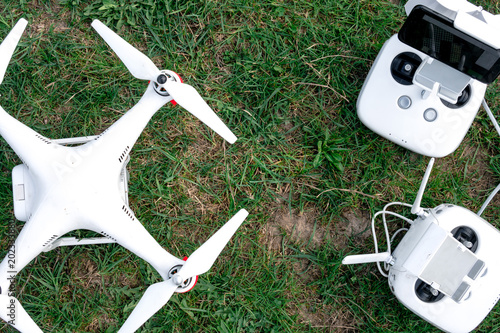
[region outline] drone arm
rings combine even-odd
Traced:
[[[145,55],[123,39],[105,25],[98,20],[94,20],[91,24],[94,28],[114,51],[123,62],[132,75],[139,79],[154,81],[162,86],[175,101],[177,103],[212,129],[230,143],[234,143],[237,138],[208,105],[194,88],[190,85],[174,81],[168,81],[164,71],[159,71],[153,62]]]
[[[4,259],[0,264],[0,294],[5,295],[10,285],[10,283],[17,274],[21,270],[48,246],[60,236],[68,232],[71,222],[61,216],[55,216],[53,210],[47,206],[44,206],[39,209],[26,223],[13,244],[9,249]]]
[[[98,155],[103,162],[102,165],[109,165],[113,173],[121,168],[133,146],[152,117],[163,105],[172,100],[171,97],[161,96],[154,91],[150,83],[146,92],[137,104],[127,112],[123,116],[104,132],[94,140],[81,147],[85,149],[90,149]]]
[[[233,216],[230,220],[195,251],[189,257],[179,271],[168,280],[153,284],[149,287],[118,333],[130,333],[134,332],[144,323],[167,303],[178,286],[187,278],[196,276],[204,273],[209,270],[223,249],[239,227],[249,214],[245,209],[241,209],[238,213]]]
[[[43,332],[33,320],[30,316],[25,310],[20,303],[15,297],[9,295],[5,295],[1,294],[0,297],[0,317],[7,323],[14,327],[21,332],[34,333]]]
[[[90,218],[90,222],[85,226],[89,229],[107,236],[149,263],[159,272],[163,279],[168,279],[167,275],[169,270],[176,265],[184,263],[183,261],[170,254],[156,241],[140,222],[128,206],[122,203],[118,203],[97,208]]]
[[[0,134],[7,142],[21,159],[25,163],[29,166],[35,168],[44,164],[42,162],[47,160],[56,154],[57,149],[59,146],[22,123],[10,115],[0,106]]]

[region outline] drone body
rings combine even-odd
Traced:
[[[140,103],[99,137],[81,146],[69,147],[54,143],[16,121],[4,111],[0,119],[0,133],[14,149],[27,167],[25,171],[37,190],[25,193],[29,195],[25,201],[32,203],[27,212],[29,218],[14,245],[17,249],[23,244],[30,244],[27,250],[24,246],[22,252],[17,256],[16,265],[21,269],[47,246],[64,234],[77,229],[88,229],[116,240],[126,239],[127,235],[134,235],[135,242],[118,242],[151,263],[164,278],[169,268],[178,263],[159,246],[140,223],[133,223],[137,220],[123,199],[118,184],[123,165],[138,136],[153,114],[169,99],[158,95],[149,87],[146,93],[147,103]],[[22,148],[31,147],[37,154],[17,149],[16,142],[23,142]],[[50,227],[37,221],[45,221],[50,216]],[[0,277],[0,286],[4,287],[3,281]],[[146,253],[151,253],[149,259]]]
[[[66,146],[59,140],[52,140],[41,135],[17,120],[0,107],[0,134],[24,163],[13,170],[13,188],[16,217],[26,223],[0,266],[0,317],[22,332],[42,332],[37,325],[24,310],[12,292],[12,284],[18,272],[43,251],[48,251],[63,243],[62,235],[78,229],[90,230],[103,235],[104,239],[91,240],[86,243],[116,242],[150,263],[165,281],[152,285],[122,328],[122,332],[133,332],[165,304],[174,292],[184,292],[190,290],[196,282],[196,277],[208,270],[248,213],[243,209],[185,261],[170,254],[150,235],[128,206],[125,169],[132,148],[150,119],[162,106],[176,98],[176,102],[192,113],[233,144],[236,138],[204,101],[194,88],[183,83],[178,75],[170,71],[159,71],[150,60],[97,20],[92,25],[117,52],[134,76],[150,80],[147,90],[138,103],[103,133],[98,136],[76,139],[69,142],[85,142],[76,146]],[[27,24],[22,18],[0,46],[0,83],[13,52]],[[155,300],[150,299],[151,290],[155,292]]]

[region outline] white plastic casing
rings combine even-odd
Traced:
[[[423,89],[415,84],[405,85],[399,83],[391,76],[391,64],[394,58],[404,52],[411,52],[417,55],[423,60],[427,58],[425,54],[403,43],[394,34],[384,45],[376,59],[361,90],[357,103],[357,112],[360,119],[368,128],[387,139],[417,153],[432,157],[443,157],[453,152],[460,144],[471,125],[478,111],[486,90],[487,85],[476,80],[471,79],[471,96],[467,103],[461,107],[454,109],[445,106],[438,94],[432,94],[426,99],[422,98]],[[405,109],[398,105],[399,97],[407,96],[411,101],[410,106]],[[431,108],[438,114],[434,121],[429,121],[424,118],[424,113]]]
[[[469,332],[479,325],[488,314],[500,298],[500,246],[500,232],[483,219],[464,208],[448,204],[444,204],[434,208],[429,216],[417,219],[393,253],[394,265],[390,268],[388,281],[391,290],[402,304],[419,316],[442,330],[449,332]],[[465,226],[473,229],[478,238],[478,246],[473,255],[469,250],[469,256],[476,257],[485,264],[475,279],[465,278],[470,285],[470,287],[461,300],[457,302],[447,295],[433,303],[427,303],[420,300],[415,293],[415,285],[418,279],[417,274],[421,274],[427,263],[422,262],[422,253],[429,250],[429,257],[435,254],[437,246],[432,245],[440,242],[439,238],[448,234],[454,229],[461,226]],[[429,239],[425,233],[432,229],[440,229],[444,231],[431,232],[433,240]],[[447,275],[448,265],[443,265],[442,270]]]
[[[24,222],[27,221],[32,210],[31,208],[34,196],[34,188],[32,178],[26,165],[22,164],[13,168],[12,173],[13,196],[14,208],[14,212],[16,219]]]
[[[14,204],[14,215],[19,221],[26,222],[33,212],[34,202],[37,199],[35,191],[36,185],[28,167],[24,164],[21,164],[14,167],[12,171],[13,200]],[[121,190],[121,197],[124,203],[128,205],[128,185],[129,175],[126,168],[130,158],[129,154],[125,158],[122,170],[119,178],[119,182],[118,186]],[[56,143],[64,145],[75,145],[87,143],[96,138],[96,136],[91,136],[87,137],[83,137],[62,139],[52,140]]]

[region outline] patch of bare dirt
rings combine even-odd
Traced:
[[[349,240],[362,242],[371,235],[370,230],[370,226],[371,220],[369,211],[360,209],[344,210],[341,219],[337,221],[328,229],[318,224],[315,218],[317,214],[313,211],[303,212],[299,212],[295,210],[289,211],[284,209],[280,209],[273,214],[272,221],[265,228],[265,240],[270,250],[277,252],[283,252],[283,241],[297,243],[301,246],[316,249],[322,245],[326,237],[331,238],[336,248],[341,249],[346,247]],[[298,266],[298,271],[305,270],[304,266]]]
[[[370,232],[371,216],[369,211],[358,208],[344,209],[341,215],[340,219],[335,220],[328,226],[323,225],[317,220],[318,212],[314,209],[306,209],[302,211],[295,209],[289,210],[287,202],[289,187],[276,188],[277,194],[276,207],[271,209],[271,214],[269,223],[263,228],[264,240],[270,251],[284,253],[283,244],[290,242],[298,245],[300,249],[306,248],[317,249],[328,239],[332,239],[335,246],[340,249],[347,246],[348,240],[355,241],[363,241],[370,236]]]
[[[31,37],[46,33],[50,30],[56,32],[60,32],[70,29],[67,25],[68,18],[70,13],[62,11],[62,7],[59,5],[57,1],[50,1],[50,5],[46,3],[41,4],[40,1],[32,1],[31,6],[42,13],[44,13],[35,21],[30,23],[28,32]],[[49,6],[51,10],[47,10],[47,6]]]
[[[323,329],[324,332],[357,332],[356,328],[350,325],[355,319],[350,310],[344,307],[341,310],[337,309],[330,305],[325,305],[318,301],[316,304],[306,303],[299,305],[296,310],[299,320],[303,323],[308,323],[312,328]]]
[[[319,219],[319,212],[315,209],[306,208],[302,211],[288,208],[288,200],[293,200],[289,195],[289,186],[276,187],[276,198],[275,207],[270,207],[270,216],[268,224],[263,228],[261,241],[265,243],[269,251],[277,254],[286,255],[292,254],[292,250],[285,245],[291,244],[300,251],[319,249],[324,243],[332,241],[336,248],[345,248],[349,242],[364,242],[370,235],[370,224],[371,220],[369,211],[357,208],[353,209],[345,209],[342,213],[340,218],[325,226]],[[356,327],[351,325],[355,320],[353,315],[346,306],[342,304],[328,305],[324,303],[315,291],[311,283],[321,278],[322,272],[320,268],[305,257],[292,259],[291,264],[297,278],[294,282],[303,286],[304,295],[302,300],[295,300],[290,303],[289,313],[297,314],[297,320],[301,323],[305,323],[320,331],[327,332],[357,332]]]
[[[36,36],[45,32],[51,30],[57,33],[65,31],[70,29],[66,24],[64,20],[53,21],[53,17],[49,17],[45,20],[41,20],[31,23],[29,31],[30,37]]]
[[[295,243],[299,243],[303,246],[309,246],[313,248],[319,248],[325,234],[325,229],[317,225],[315,218],[317,214],[313,211],[300,212],[296,210],[290,211],[284,208],[282,208],[273,213],[272,220],[265,228],[265,236],[269,250],[281,252],[284,238],[288,239]]]
[[[135,288],[142,284],[137,275],[132,275],[132,276],[125,274],[120,274],[118,277],[118,281],[119,285],[125,286],[131,288]]]
[[[218,69],[223,72],[227,74],[231,73],[230,68],[226,63],[224,60],[224,55],[225,57],[226,52],[232,51],[234,47],[233,43],[229,44],[224,44],[222,47],[218,48],[214,56]],[[227,38],[227,34],[217,34],[214,38],[215,42],[219,45]]]
[[[98,292],[107,294],[106,286],[118,283],[120,285],[135,288],[141,284],[138,277],[135,275],[131,276],[126,274],[121,274],[117,276],[109,276],[99,272],[97,264],[86,255],[82,254],[71,258],[68,262],[69,272],[74,282],[75,287],[71,287],[67,286],[63,287],[63,294],[68,293],[72,293],[74,289],[89,291],[89,293]],[[101,311],[97,316],[91,319],[89,323],[84,329],[85,332],[104,332],[107,328],[116,324],[116,320],[110,317],[106,311]]]
[[[336,248],[341,249],[346,248],[347,244],[349,240],[356,242],[362,242],[371,235],[370,230],[371,220],[370,211],[357,208],[351,209],[344,209],[341,215],[341,220],[335,224],[332,234],[333,241]]]
[[[75,282],[75,284],[87,290],[103,290],[105,285],[109,282],[109,277],[101,275],[99,271],[96,263],[87,257],[83,255],[79,256],[73,257],[69,260],[69,267],[70,273],[72,277]]]
[[[225,205],[213,200],[213,195],[200,190],[200,186],[191,182],[181,180],[180,184],[182,188],[186,191],[187,196],[193,200],[194,212],[196,212],[196,215],[206,216],[208,214],[217,214],[221,210],[227,210],[227,206],[226,208]],[[203,184],[208,184],[208,179],[205,178],[206,182],[202,179],[199,181]]]
[[[84,329],[85,332],[94,332],[92,333],[102,332],[109,327],[115,324],[116,320],[111,318],[104,312],[98,317],[94,317],[92,320]]]
[[[134,288],[140,285],[140,282],[137,276],[130,276],[124,273],[117,276],[110,276],[99,272],[97,264],[86,255],[85,254],[81,254],[70,259],[68,264],[69,268],[69,272],[76,285],[85,290],[100,290],[105,291],[106,286],[113,284],[116,280],[120,285]]]

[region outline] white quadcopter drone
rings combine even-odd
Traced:
[[[500,232],[480,216],[491,200],[500,190],[500,184],[489,196],[477,214],[461,207],[449,204],[443,204],[431,209],[421,209],[420,204],[434,161],[434,157],[430,162],[413,205],[396,202],[386,205],[383,210],[375,214],[372,220],[372,230],[375,246],[375,254],[353,255],[344,258],[342,264],[352,264],[376,262],[381,274],[388,278],[389,287],[399,301],[416,314],[438,328],[447,332],[469,332],[480,324],[500,298],[500,259],[497,255],[500,251]],[[382,215],[388,251],[379,253],[374,221],[378,215]],[[410,224],[409,229],[402,228],[389,237],[386,215],[391,215],[401,218]],[[394,204],[410,207],[412,213],[418,217],[413,221],[387,209]],[[402,231],[407,232],[392,253],[391,243],[396,235]],[[381,266],[380,262],[384,262],[384,270]]]
[[[151,264],[164,280],[149,287],[119,332],[133,332],[166,304],[174,292],[187,292],[194,286],[198,276],[209,270],[222,250],[249,213],[243,208],[185,261],[177,258],[166,251],[147,231],[128,206],[126,166],[131,149],[152,116],[166,103],[174,100],[229,142],[234,143],[237,139],[205,102],[192,86],[182,83],[178,75],[171,71],[158,70],[151,60],[97,20],[91,24],[124,63],[134,77],[151,81],[145,93],[135,106],[99,136],[57,140],[46,138],[18,121],[0,107],[0,134],[24,163],[13,169],[14,210],[17,218],[27,222],[0,265],[0,317],[21,332],[43,332],[15,298],[11,283],[18,272],[40,253],[62,245],[94,244],[116,242]],[[28,21],[21,18],[0,46],[0,84],[3,78],[7,67]],[[76,229],[88,229],[106,237],[80,240],[61,236]]]
[[[381,49],[364,83],[357,102],[357,113],[362,123],[381,136],[416,153],[432,157],[443,157],[453,152],[463,140],[475,117],[483,100],[487,86],[495,80],[500,73],[500,16],[491,14],[465,0],[409,0],[405,6],[408,17],[398,34],[391,37]],[[493,116],[484,106],[490,118]]]

